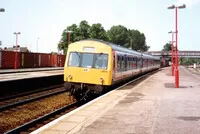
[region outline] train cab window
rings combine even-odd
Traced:
[[[69,58],[68,62],[68,66],[74,67],[78,67],[80,63],[80,53],[76,52],[71,52]]]
[[[106,54],[97,54],[95,55],[94,68],[103,69],[107,69],[108,61],[108,55]]]
[[[88,53],[83,53],[82,56],[82,60],[81,67],[83,67],[92,68],[93,62],[93,60],[94,54]]]

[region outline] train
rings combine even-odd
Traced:
[[[71,43],[68,47],[68,49],[64,66],[64,88],[72,94],[76,99],[80,100],[87,99],[88,95],[92,93],[93,94],[100,94],[109,90],[113,86],[119,83],[142,74],[155,70],[160,68],[160,57],[153,56],[151,55],[125,48],[119,45],[101,40],[95,39],[86,39]]]

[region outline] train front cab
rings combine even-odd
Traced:
[[[64,68],[64,77],[65,85],[64,85],[67,90],[82,90],[82,88],[86,88],[89,90],[97,91],[102,92],[104,86],[108,86],[111,85],[112,79],[112,60],[113,62],[112,55],[112,48],[104,43],[99,42],[98,41],[99,45],[97,45],[97,42],[89,41],[82,41],[74,43],[73,43],[69,45],[68,51]]]

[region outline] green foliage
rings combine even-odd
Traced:
[[[146,43],[146,38],[144,34],[139,32],[138,30],[129,30],[129,35],[130,43],[128,44],[130,48],[134,49],[132,50],[143,51],[149,51],[147,50],[151,47],[149,46],[147,46]]]
[[[98,24],[93,24],[90,28],[89,37],[93,39],[100,39],[106,41],[108,40],[108,37],[106,32],[103,27],[100,23],[96,23]]]
[[[167,43],[163,46],[162,52],[163,51],[171,51],[171,44]]]
[[[181,64],[184,65],[193,65],[195,63],[199,64],[200,63],[200,59],[190,58],[181,58]]]
[[[72,31],[70,34],[70,43],[81,40],[90,38],[93,39],[98,39],[106,41],[109,41],[118,45],[119,45],[138,51],[148,51],[148,50],[150,47],[146,45],[146,38],[144,34],[139,32],[138,30],[131,30],[121,25],[113,26],[106,32],[104,28],[100,23],[92,24],[92,26],[89,25],[87,21],[84,20],[80,22],[79,25],[73,24],[65,29],[63,31],[61,39],[61,43],[60,41],[57,46],[58,48],[58,50],[64,50],[64,54],[68,53],[67,52],[68,45],[68,31]]]
[[[128,32],[127,28],[121,25],[117,25],[119,26],[112,26],[108,32],[107,31],[108,35],[109,41],[116,44],[124,46],[124,45],[128,43]]]

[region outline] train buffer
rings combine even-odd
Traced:
[[[96,99],[81,107],[67,114],[32,132],[32,134],[61,133],[79,133],[83,134],[106,133],[117,133],[121,134],[126,133],[151,133],[155,134],[170,133],[177,133],[181,134],[186,133],[194,133],[196,134],[200,132],[200,128],[198,127],[200,122],[200,114],[199,110],[200,104],[200,96],[199,98],[200,90],[200,76],[194,74],[185,68],[181,66],[179,67],[180,74],[180,87],[175,89],[174,80],[174,76],[171,76],[171,71],[170,67],[163,68],[158,72],[152,75],[146,79],[136,86],[127,88],[120,89],[112,91],[109,93],[104,95],[100,98]]]

